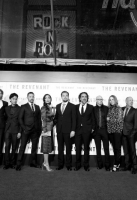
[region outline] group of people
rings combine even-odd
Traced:
[[[53,131],[53,127],[56,126],[58,146],[58,165],[57,170],[62,170],[65,164],[68,171],[72,171],[72,157],[71,153],[72,149],[72,138],[75,138],[76,156],[76,165],[74,169],[77,172],[81,167],[81,155],[82,143],[84,146],[84,171],[90,171],[89,162],[89,147],[91,138],[95,139],[97,154],[97,169],[101,169],[104,168],[101,153],[101,140],[103,143],[105,158],[105,170],[115,172],[122,169],[120,167],[121,149],[121,145],[123,145],[125,160],[125,166],[122,170],[126,171],[130,170],[132,174],[137,174],[137,162],[135,145],[137,129],[137,110],[133,106],[133,97],[126,97],[126,106],[122,108],[118,105],[118,101],[115,95],[110,95],[107,106],[104,105],[102,96],[96,96],[96,106],[93,106],[88,103],[89,96],[87,92],[83,92],[79,94],[79,104],[75,105],[69,102],[69,94],[66,90],[61,93],[62,102],[56,106],[56,110],[51,104],[52,98],[50,94],[45,94],[43,98],[43,105],[41,109],[38,105],[34,104],[35,96],[33,92],[29,92],[27,95],[28,102],[20,107],[17,103],[18,97],[17,93],[12,93],[9,97],[11,103],[8,107],[8,103],[2,100],[3,92],[0,88],[0,160],[2,163],[2,156],[3,136],[5,143],[5,148],[4,165],[3,169],[14,168],[18,171],[21,171],[23,156],[28,140],[32,140],[31,158],[30,167],[38,167],[36,155],[40,135],[41,137],[41,151],[44,156],[44,161],[42,165],[42,170],[52,171],[49,165],[49,154],[54,150]],[[114,163],[112,167],[110,165],[109,140],[112,144],[114,153]],[[17,159],[17,165],[16,162],[15,156],[18,138],[21,138],[21,143]],[[66,158],[64,162],[64,143],[66,147]],[[12,143],[12,155],[10,159],[10,149]]]

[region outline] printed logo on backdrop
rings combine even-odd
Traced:
[[[50,15],[33,15],[33,26],[34,30],[44,30],[45,32],[45,36],[44,34],[45,39],[44,41],[38,40],[35,41],[35,50],[34,54],[36,57],[40,56],[44,56],[49,57],[53,56],[53,31],[51,31],[52,26],[51,17]],[[58,31],[60,31],[63,29],[68,29],[70,25],[69,24],[69,17],[67,16],[61,16],[59,17],[55,17],[54,20],[54,24],[56,32],[55,36],[56,44],[56,51],[57,57],[60,57],[65,58],[69,57],[68,50],[68,43],[63,41],[58,42],[57,35]]]
[[[57,104],[61,102],[61,98],[60,95],[63,90],[67,90],[69,92],[70,96],[70,100],[73,104],[77,104],[79,103],[78,99],[78,95],[83,91],[86,91],[89,95],[89,104],[96,105],[96,96],[100,94],[103,98],[104,105],[108,105],[108,100],[109,96],[113,94],[113,95],[117,96],[118,100],[120,106],[125,106],[125,100],[127,96],[129,96],[133,97],[134,101],[134,107],[137,108],[137,85],[129,84],[100,84],[68,83],[46,83],[24,82],[0,82],[0,88],[2,88],[4,92],[4,97],[3,99],[7,101],[10,105],[9,99],[9,95],[13,92],[15,92],[19,95],[18,104],[20,105],[25,104],[27,101],[27,97],[26,97],[28,92],[31,91],[35,93],[35,103],[40,106],[40,109],[42,107],[43,103],[43,98],[44,94],[49,93],[52,97],[52,104],[55,108]],[[92,140],[90,144],[90,146],[89,151],[90,155],[96,155],[96,148],[94,140]],[[54,128],[54,141],[55,151],[52,153],[58,154],[58,148],[57,137],[56,128]],[[26,146],[25,153],[30,154],[32,146],[31,142]],[[41,138],[40,136],[38,147],[38,153],[41,153]],[[113,155],[113,149],[110,143],[110,155]],[[75,145],[73,145],[72,148],[72,154],[75,155]],[[103,144],[101,147],[102,154],[104,155],[104,154]],[[82,148],[82,150],[82,155],[84,152]],[[122,151],[122,156],[123,154],[123,149]],[[4,153],[4,149],[3,147],[3,151]],[[136,145],[137,147],[137,142]]]

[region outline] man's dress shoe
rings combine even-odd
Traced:
[[[72,171],[72,168],[71,167],[67,167],[68,172],[69,171]]]
[[[11,169],[15,169],[16,167],[16,166],[11,164],[10,167]]]
[[[21,165],[17,165],[16,167],[16,171],[21,171]]]
[[[86,171],[90,171],[90,168],[88,167],[84,167],[85,172]]]
[[[39,168],[41,168],[36,164],[31,163],[30,166],[30,167]]]
[[[106,171],[110,171],[110,168],[109,167],[105,167]]]
[[[131,171],[132,174],[137,174],[137,169],[134,169],[134,167]]]
[[[98,166],[97,169],[99,170],[103,168],[102,166]]]
[[[78,171],[81,167],[76,167],[75,166],[74,171]]]
[[[5,170],[10,168],[10,165],[4,165],[3,169]]]
[[[62,170],[63,168],[63,166],[59,166],[55,169],[58,170]]]

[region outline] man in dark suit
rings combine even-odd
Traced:
[[[98,166],[97,169],[101,169],[103,168],[103,164],[101,156],[101,141],[103,141],[103,145],[105,154],[105,167],[106,171],[110,171],[109,151],[109,142],[107,130],[107,121],[108,107],[104,105],[103,104],[103,100],[102,96],[97,96],[96,99],[96,106],[94,107],[95,125],[95,130],[94,134],[96,146],[97,154],[97,162]]]
[[[72,170],[71,166],[72,160],[71,153],[72,147],[72,143],[71,138],[75,135],[76,121],[76,116],[75,105],[71,104],[69,101],[69,94],[67,91],[63,91],[61,94],[62,102],[56,106],[56,112],[55,119],[57,135],[58,147],[58,166],[57,170],[59,170],[63,169],[64,163],[64,142],[66,146],[66,164],[67,170],[71,171]]]
[[[0,166],[2,163],[2,155],[3,141],[4,132],[5,128],[5,124],[6,118],[5,109],[8,105],[8,103],[7,102],[2,100],[3,96],[3,90],[0,89]]]
[[[133,106],[133,98],[131,97],[127,97],[126,100],[126,107],[123,108],[124,112],[124,116],[123,133],[123,146],[125,158],[125,166],[124,171],[129,170],[131,170],[132,175],[137,173],[137,163],[136,152],[135,143],[135,139],[137,132],[137,110],[131,106]],[[131,169],[132,167],[132,171]]]
[[[19,122],[23,130],[21,140],[21,144],[18,157],[16,170],[18,171],[21,170],[21,164],[24,152],[28,139],[31,139],[32,143],[31,158],[30,168],[31,167],[38,167],[36,163],[36,159],[37,147],[39,138],[41,131],[41,114],[40,109],[38,105],[34,104],[34,94],[33,92],[29,92],[27,96],[28,100],[28,103],[21,106],[20,114],[19,115]]]
[[[89,96],[88,95],[86,92],[82,92],[81,94],[80,92],[79,98],[80,104],[76,105],[76,133],[75,137],[76,153],[76,166],[73,170],[78,171],[81,167],[81,151],[82,141],[84,145],[84,167],[85,171],[89,171],[89,147],[91,135],[95,127],[94,115],[93,110],[93,106],[87,103],[88,101]]]
[[[15,155],[17,143],[17,139],[21,137],[21,128],[18,119],[19,118],[20,106],[17,105],[18,95],[16,93],[12,93],[9,97],[11,104],[11,105],[5,108],[7,118],[5,130],[5,167],[4,165],[3,169],[14,168],[15,168]],[[10,149],[12,143],[12,157],[10,162]]]

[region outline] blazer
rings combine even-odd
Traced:
[[[137,110],[135,108],[131,107],[127,115],[125,116],[127,117],[124,117],[123,132],[124,135],[131,135],[136,133],[137,131]],[[124,110],[125,108],[126,107],[121,108]]]
[[[5,109],[8,105],[8,102],[4,101],[3,100],[3,105],[0,110],[0,129],[1,129],[5,128],[6,116]]]
[[[69,102],[68,103],[65,109],[63,114],[62,115],[61,108],[61,103],[56,106],[56,112],[54,122],[56,124],[56,128],[57,134],[61,133],[70,134],[71,131],[75,131],[76,127],[76,114],[75,105]]]
[[[29,103],[22,105],[21,108],[19,116],[19,122],[22,128],[25,132],[25,134],[27,134],[35,130],[39,135],[41,132],[41,126],[42,128],[41,119],[41,114],[40,107],[38,105],[34,104],[35,106],[35,110],[34,114],[33,112],[29,104]]]
[[[19,122],[18,118],[19,120],[20,106],[16,105],[14,109],[15,111],[13,115],[11,115],[11,108],[12,106],[11,105],[7,107],[6,106],[5,110],[7,118],[6,122],[5,131],[6,133],[8,130],[12,133],[21,133],[21,127],[19,123]]]
[[[95,128],[95,120],[93,110],[93,106],[89,104],[88,103],[85,111],[83,115],[80,114],[79,108],[80,104],[79,104],[77,105],[76,106],[76,134],[80,134],[81,132],[80,130],[82,125],[83,129],[83,130],[85,134],[87,133],[91,133],[92,129],[94,130]]]
[[[101,111],[103,112],[105,125],[105,126],[107,130],[107,117],[108,111],[108,107],[104,105],[101,106]],[[97,114],[98,110],[98,107],[96,106],[92,109],[94,110],[95,122],[95,130],[94,134],[96,134],[96,131],[98,127],[98,112]]]

